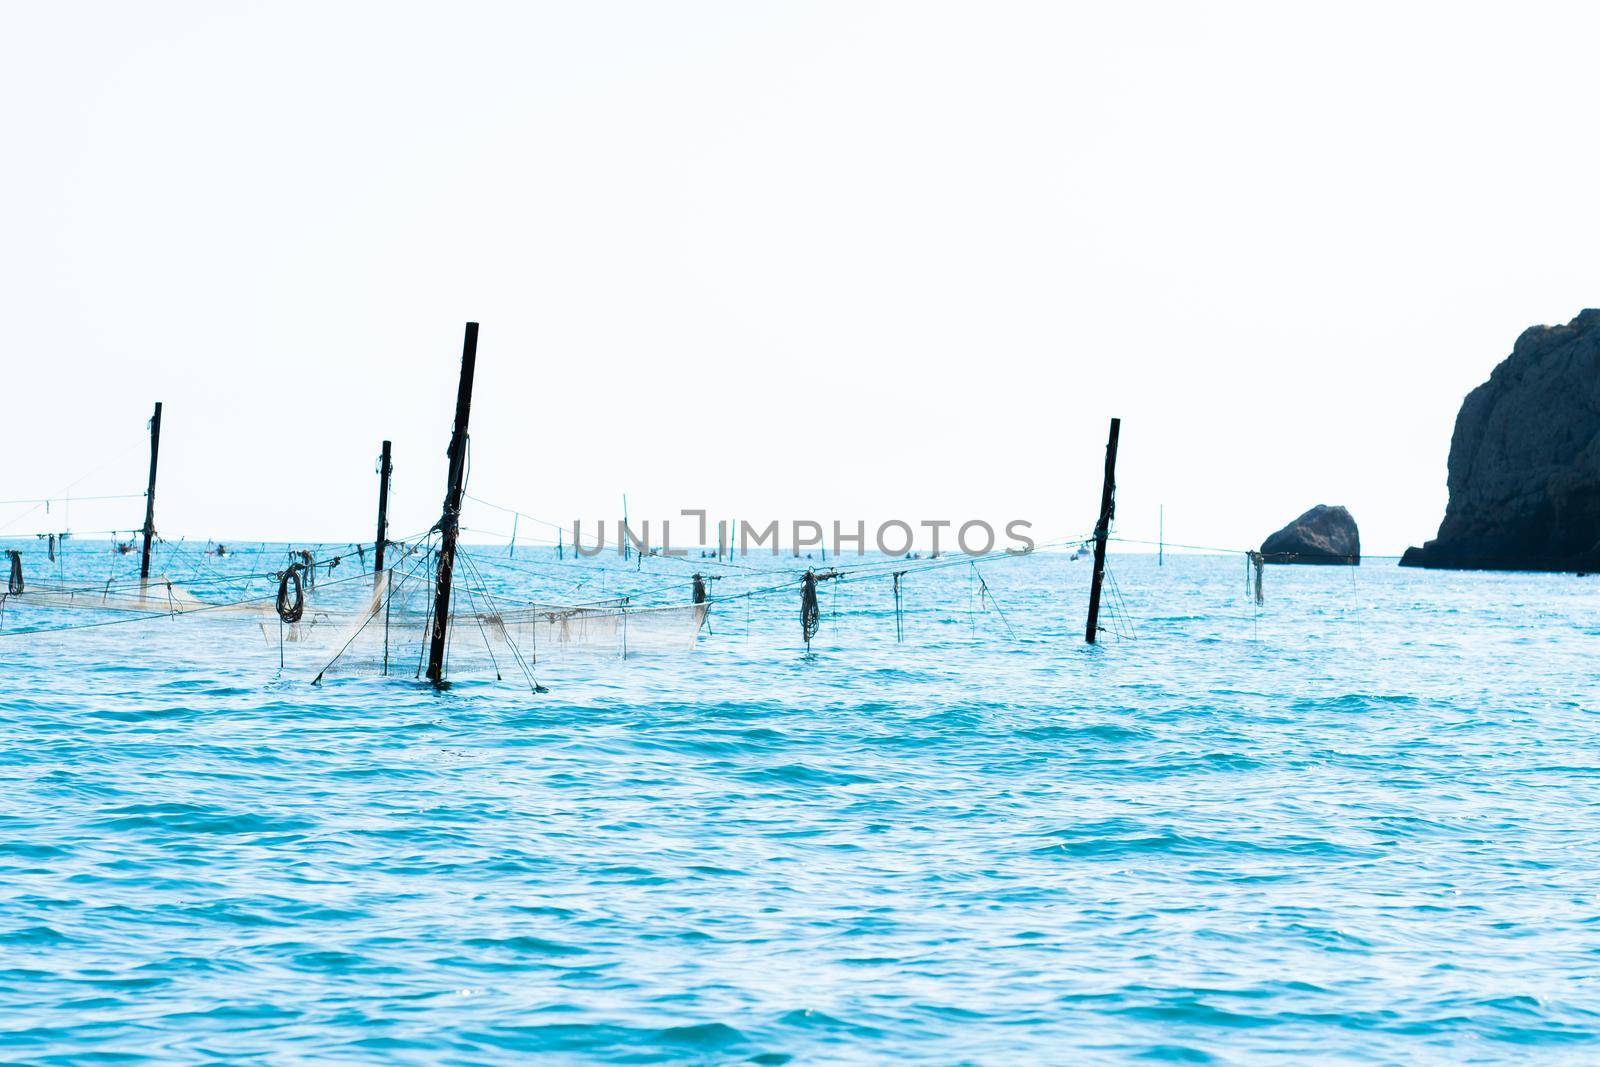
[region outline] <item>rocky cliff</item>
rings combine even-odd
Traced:
[[[1448,505],[1436,539],[1406,552],[1401,565],[1454,568],[1578,571],[1600,571],[1600,310],[1589,308],[1564,326],[1536,326],[1525,331],[1488,380],[1468,394],[1457,417],[1448,462]]]
[[[1317,505],[1266,539],[1261,546],[1261,555],[1266,563],[1327,564],[1360,564],[1359,532],[1355,521],[1348,510],[1341,506]]]

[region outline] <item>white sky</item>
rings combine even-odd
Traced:
[[[482,322],[471,493],[561,521],[615,516],[625,490],[637,519],[694,507],[747,518],[1028,518],[1042,535],[1086,531],[1094,520],[1107,416],[1124,418],[1118,525],[1127,536],[1153,535],[1162,502],[1170,540],[1245,547],[1317,501],[1350,506],[1369,552],[1395,552],[1436,532],[1454,412],[1528,324],[1564,321],[1600,300],[1597,9],[1591,6],[810,3],[450,4],[47,3],[0,1],[0,352],[0,499],[47,495],[103,463],[74,493],[139,492],[150,402],[166,402],[158,524],[168,537],[370,539],[378,441],[395,440],[395,533],[421,531],[437,517],[463,321]],[[74,529],[134,528],[143,516],[138,500],[74,506]],[[65,518],[0,505],[0,537],[62,527]]]

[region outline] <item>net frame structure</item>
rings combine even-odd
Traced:
[[[686,651],[694,648],[709,611],[709,604],[635,605],[626,596],[573,604],[520,599],[492,594],[468,557],[461,557],[466,564],[463,580],[453,589],[447,635],[447,670],[454,675],[487,671],[501,680],[509,670],[518,670],[532,690],[543,691],[534,674],[536,664],[554,657],[584,653],[623,657],[648,652]],[[422,677],[427,642],[433,626],[431,552],[410,569],[393,568],[382,573],[363,609],[342,616],[344,626],[329,658],[312,682],[353,675]],[[331,616],[316,623],[323,635]]]

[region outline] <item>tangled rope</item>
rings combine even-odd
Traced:
[[[291,624],[299,622],[303,616],[305,603],[304,590],[301,577],[302,564],[297,562],[278,574],[279,586],[276,601],[276,611],[282,622]],[[292,599],[290,592],[292,586]]]
[[[8,588],[8,595],[12,596],[21,595],[25,590],[20,550],[6,550],[10,561]]]
[[[801,616],[803,639],[808,649],[813,638],[820,628],[820,610],[817,597],[817,575],[812,571],[808,570],[803,577],[802,590]]]

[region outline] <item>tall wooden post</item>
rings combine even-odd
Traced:
[[[387,506],[392,472],[391,451],[391,441],[383,440],[377,470],[380,480],[375,548],[374,576],[381,574],[385,565],[385,552],[387,545]]]
[[[1106,546],[1114,511],[1115,467],[1121,419],[1112,417],[1106,451],[1101,506],[1095,533],[1094,565],[1085,635],[1086,642],[1095,644],[1099,630],[1098,619],[1105,565]]]
[[[146,514],[143,529],[143,546],[141,560],[140,576],[142,581],[149,578],[152,542],[155,535],[154,518],[155,497],[162,412],[162,402],[156,402],[150,425],[150,460],[146,499]]]
[[[436,575],[436,588],[426,678],[435,685],[442,684],[451,600],[451,590],[462,499],[471,401],[479,324],[469,321],[466,326],[453,432],[448,451],[449,471],[446,497],[438,526],[441,536]]]

